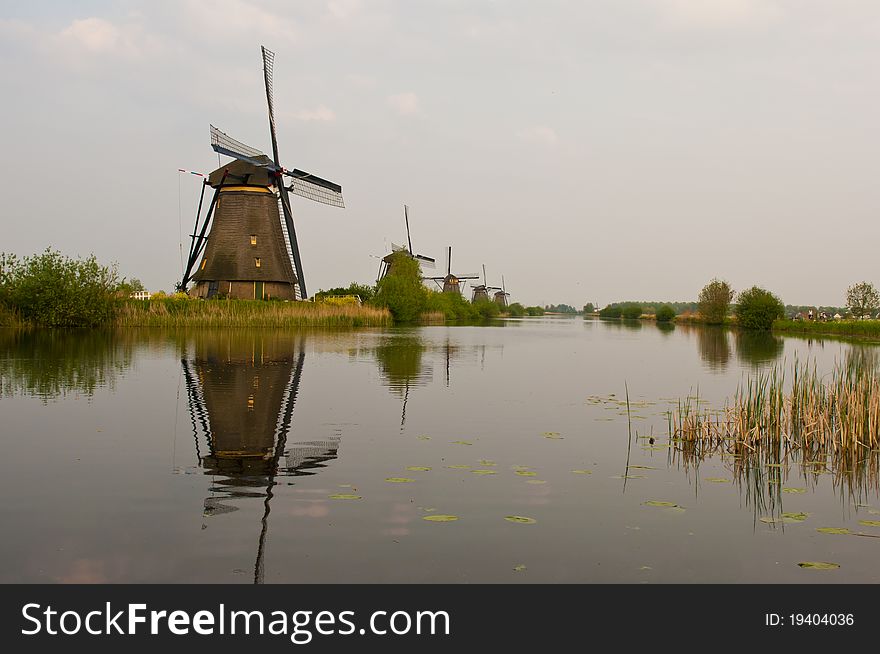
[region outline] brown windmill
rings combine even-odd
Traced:
[[[435,277],[425,278],[432,280],[441,288],[443,293],[456,293],[461,294],[461,280],[479,279],[479,275],[472,273],[458,275],[451,273],[451,246],[449,246],[447,256],[447,274],[442,277]]]
[[[204,182],[185,272],[177,289],[185,291],[191,281],[196,282],[191,294],[202,298],[223,297],[253,299],[307,299],[308,295],[289,197],[289,192],[331,206],[344,207],[341,186],[297,169],[288,170],[279,163],[273,96],[274,53],[262,47],[263,66],[273,157],[233,139],[212,125],[210,129],[212,147],[217,153],[231,157],[234,161],[215,170]],[[211,186],[215,191],[203,221],[201,214],[206,187]]]

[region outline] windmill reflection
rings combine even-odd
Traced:
[[[273,491],[279,476],[313,475],[338,455],[339,435],[323,440],[290,444],[293,413],[300,388],[305,358],[304,339],[278,333],[262,334],[205,334],[197,337],[192,358],[181,360],[187,390],[189,407],[199,464],[207,474],[215,476],[210,490],[215,494],[205,500],[204,509],[206,517],[237,511],[236,500],[261,497],[264,504],[254,572],[254,583],[262,583],[264,553]]]

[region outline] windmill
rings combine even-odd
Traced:
[[[508,298],[510,294],[506,292],[503,274],[502,276],[502,287],[494,293],[493,300],[503,308],[508,307]]]
[[[447,274],[443,277],[434,277],[426,278],[437,283],[444,293],[456,293],[461,294],[460,280],[479,279],[479,275],[475,273],[471,273],[463,275],[456,275],[451,273],[451,246],[449,246],[447,257]]]
[[[211,124],[210,133],[212,150],[236,160],[217,169],[204,181],[185,271],[177,289],[184,291],[191,280],[196,282],[193,292],[196,297],[209,298],[219,295],[236,298],[308,299],[308,295],[290,202],[289,193],[336,207],[343,208],[342,186],[298,169],[289,170],[281,166],[277,142],[273,95],[274,53],[261,46],[272,150],[272,158],[261,151],[237,141]],[[200,219],[207,185],[215,189],[205,217]]]
[[[404,204],[407,239],[407,246],[400,246],[392,243],[392,252],[381,259],[377,281],[387,275],[391,269],[394,260],[397,253],[402,252],[406,253],[409,257],[417,261],[423,267],[433,268],[435,264],[435,259],[421,254],[415,254],[413,250],[412,246],[408,216],[408,207]]]
[[[489,291],[498,290],[502,290],[498,287],[491,287],[487,285],[485,264],[482,265],[483,274],[483,283],[473,287],[472,302],[485,301],[489,301]]]

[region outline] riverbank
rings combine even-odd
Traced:
[[[863,338],[870,339],[880,339],[880,320],[852,320],[830,321],[796,321],[784,319],[774,321],[772,329],[775,332],[814,335],[818,336],[822,335]]]
[[[343,304],[241,300],[214,300],[208,301],[168,298],[163,299],[140,301],[126,301],[119,309],[113,323],[117,327],[335,327],[375,327],[390,326],[392,322],[391,314],[387,310],[356,304]]]

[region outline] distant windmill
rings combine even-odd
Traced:
[[[177,289],[185,290],[190,281],[195,281],[194,295],[205,299],[220,295],[236,298],[308,299],[308,295],[288,192],[332,206],[343,207],[342,186],[298,169],[288,170],[280,164],[276,133],[273,94],[274,53],[261,46],[273,158],[232,138],[212,125],[210,126],[211,146],[215,152],[237,159],[214,171],[204,183],[185,271]],[[215,190],[203,221],[201,215],[205,188],[209,185]],[[290,185],[285,187],[285,177],[290,179]]]
[[[503,274],[502,277],[502,287],[496,291],[493,297],[494,301],[498,304],[503,308],[508,306],[508,298],[510,294],[506,292]]]
[[[392,266],[395,256],[400,252],[404,252],[411,258],[417,261],[421,267],[434,268],[435,264],[435,259],[421,254],[415,254],[413,251],[408,218],[408,207],[404,204],[407,239],[407,247],[401,246],[392,243],[392,252],[381,259],[377,281],[388,274]]]
[[[486,276],[486,269],[484,264],[482,265],[483,277],[483,283],[473,287],[472,302],[483,301],[489,301],[489,291],[498,290],[502,290],[498,287],[491,287],[487,285]]]
[[[449,246],[447,257],[447,274],[443,277],[437,277],[425,278],[436,282],[444,293],[456,293],[461,294],[461,289],[460,280],[479,279],[479,275],[475,273],[471,273],[462,275],[456,275],[451,273],[451,246]]]

